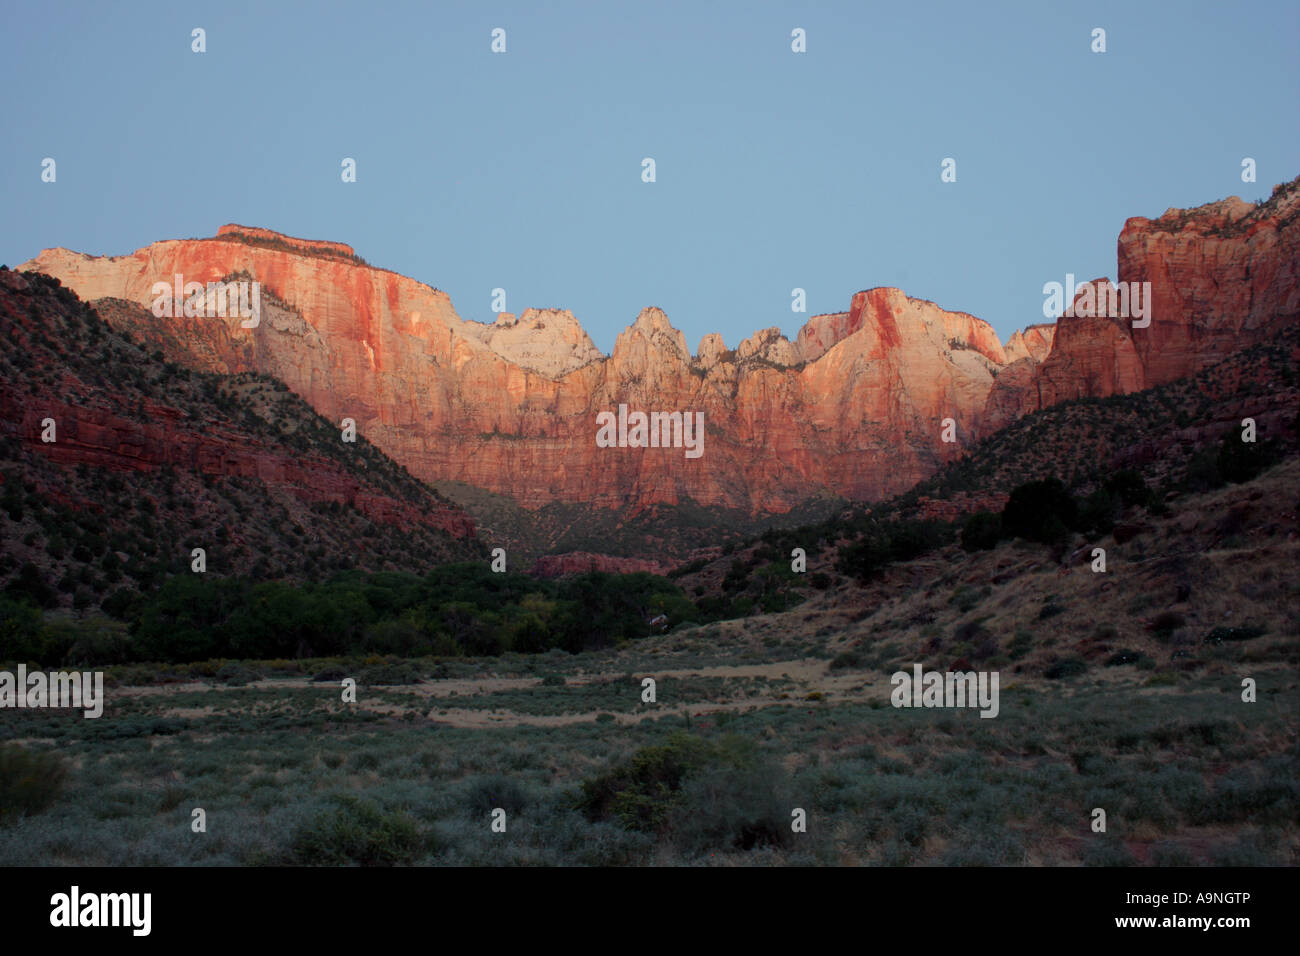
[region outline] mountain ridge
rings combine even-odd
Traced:
[[[562,502],[634,516],[654,507],[684,504],[777,516],[820,496],[871,502],[899,494],[963,455],[975,442],[1024,415],[1067,399],[1134,391],[1193,373],[1295,321],[1300,297],[1295,206],[1300,195],[1294,180],[1257,207],[1233,198],[1149,219],[1130,217],[1117,243],[1118,280],[1151,282],[1156,317],[1149,328],[1131,328],[1122,317],[1084,315],[1028,324],[1002,343],[989,322],[883,286],[858,291],[844,312],[812,315],[791,341],[774,326],[758,330],[731,349],[717,332],[704,335],[694,353],[661,308],[643,308],[604,356],[568,310],[532,309],[485,324],[460,317],[446,294],[422,282],[370,266],[343,243],[293,239],[265,229],[228,225],[210,239],[161,241],[119,258],[48,249],[23,267],[51,272],[90,301],[110,297],[136,305],[107,310],[180,364],[227,374],[250,371],[277,377],[329,419],[353,418],[362,434],[424,481],[462,484],[511,498],[527,511]],[[154,318],[147,309],[152,284],[178,273],[201,284],[239,276],[260,281],[269,302],[259,329],[243,330],[238,318]],[[707,439],[703,457],[694,461],[665,448],[596,448],[595,415],[624,404],[634,411],[702,411]]]

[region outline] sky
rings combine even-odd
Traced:
[[[1116,241],[1126,219],[1238,196],[1253,202],[1300,172],[1300,2],[829,3],[697,2],[408,3],[30,3],[1,0],[0,75],[8,106],[0,138],[0,261],[14,267],[49,246],[119,256],[161,239],[211,236],[229,222],[347,243],[370,262],[446,290],[461,317],[491,322],[494,289],[505,289],[505,309],[569,308],[605,353],[643,307],[660,306],[694,350],[704,333],[719,331],[731,349],[756,330],[777,325],[791,338],[811,315],[846,310],[854,291],[885,285],[989,321],[1002,338],[1043,318],[1044,283],[1115,275]],[[956,182],[940,181],[944,159],[955,159]],[[356,160],[356,182],[342,182],[343,159]],[[1255,160],[1257,182],[1242,182],[1244,158]],[[793,289],[805,290],[806,313],[792,312]],[[55,159],[55,182],[41,181],[44,158]],[[193,29],[205,30],[206,53],[193,52]],[[655,182],[643,182],[643,159],[655,160]],[[793,52],[793,30],[804,30],[806,52]],[[1105,52],[1093,52],[1095,28],[1105,29]],[[505,52],[492,52],[495,29],[504,30]]]

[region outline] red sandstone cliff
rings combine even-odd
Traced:
[[[1064,400],[1136,391],[1192,375],[1246,346],[1270,339],[1278,329],[1295,324],[1300,315],[1300,184],[1299,180],[1277,187],[1272,198],[1260,208],[1234,197],[1189,210],[1170,209],[1157,219],[1129,218],[1118,240],[1118,283],[1150,283],[1150,324],[1143,329],[1119,314],[1063,316],[1057,323],[1050,351],[1037,367],[1013,367],[999,377],[985,407],[985,425],[994,429],[1023,414]]]
[[[814,317],[793,344],[774,330],[759,333],[729,351],[717,336],[706,337],[696,358],[662,312],[648,308],[619,336],[611,356],[602,357],[569,313],[533,310],[486,325],[460,320],[444,292],[352,260],[348,247],[330,243],[316,255],[300,240],[227,227],[214,239],[164,241],[123,257],[90,257],[60,249],[46,251],[26,266],[55,275],[89,301],[109,297],[149,306],[153,283],[180,275],[203,284],[245,273],[263,283],[263,318],[257,329],[242,329],[240,318],[157,318],[137,310],[106,308],[104,313],[179,362],[217,372],[259,371],[279,378],[334,422],[350,416],[371,441],[422,478],[457,480],[512,496],[529,508],[559,500],[617,507],[693,501],[757,511],[782,511],[825,489],[858,499],[900,492],[961,450],[940,440],[943,418],[954,418],[961,442],[979,430],[983,401],[1005,356],[993,330],[983,321],[884,288],[856,294],[844,314]],[[680,448],[597,448],[596,414],[621,404],[635,410],[704,412],[704,454],[692,460]]]
[[[694,357],[662,311],[645,308],[605,358],[568,312],[531,310],[487,325],[461,320],[444,293],[404,276],[366,266],[346,245],[291,239],[266,230],[226,226],[213,239],[161,241],[124,257],[91,257],[60,249],[48,250],[24,266],[55,275],[86,299],[113,297],[149,306],[152,284],[182,273],[187,281],[209,282],[246,272],[264,287],[263,319],[258,329],[242,329],[239,318],[158,319],[127,309],[113,316],[174,360],[217,372],[256,370],[279,378],[332,421],[351,416],[363,434],[420,478],[455,480],[509,495],[528,508],[556,501],[632,509],[684,500],[756,511],[782,511],[823,491],[868,500],[903,491],[961,452],[962,446],[1025,413],[1068,398],[1131,391],[1194,372],[1297,317],[1296,191],[1294,182],[1260,210],[1234,199],[1152,220],[1129,219],[1119,240],[1119,280],[1152,282],[1153,320],[1146,330],[1109,316],[1063,318],[1054,326],[1032,325],[1003,346],[984,321],[884,287],[856,293],[846,312],[812,317],[791,343],[776,328],[759,331],[730,351],[718,335],[704,336]],[[704,454],[695,460],[674,448],[598,448],[595,416],[621,404],[633,411],[704,412]],[[940,441],[945,417],[956,421],[957,443]]]

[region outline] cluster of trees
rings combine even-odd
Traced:
[[[863,581],[869,580],[890,564],[913,559],[950,543],[955,535],[953,523],[935,520],[883,520],[870,519],[858,540],[840,549],[836,569]]]
[[[660,628],[700,618],[696,608],[671,581],[649,574],[614,575],[596,572],[545,582],[517,573],[493,573],[480,562],[439,566],[427,574],[342,572],[325,582],[299,585],[276,581],[194,575],[173,576],[157,591],[118,608],[130,637],[90,651],[83,645],[75,656],[83,659],[188,662],[220,658],[271,659],[373,654],[457,656],[544,652],[554,647],[576,652],[643,637]],[[28,603],[7,597],[0,602],[0,660],[34,660],[47,664],[66,658],[70,649]],[[667,619],[654,627],[649,622],[661,614]]]
[[[1056,477],[1027,482],[1014,489],[1001,513],[979,512],[968,517],[962,527],[960,538],[963,549],[969,552],[993,548],[1004,538],[1017,538],[1049,544],[1060,542],[1073,532],[1103,534],[1110,532],[1125,507],[1136,505],[1154,506],[1155,497],[1138,472],[1124,470],[1113,475],[1100,487],[1084,498],[1077,497]]]
[[[1140,474],[1130,469],[1114,473],[1087,497],[1074,496],[1058,478],[1049,478],[1026,483],[1014,488],[1002,513],[980,512],[969,516],[961,530],[961,544],[967,552],[993,548],[1004,538],[1017,538],[1051,544],[1060,542],[1073,532],[1102,535],[1110,533],[1126,507],[1141,506],[1156,514],[1163,510],[1163,492],[1149,488]],[[1274,441],[1245,442],[1236,428],[1228,431],[1218,445],[1207,446],[1192,458],[1178,487],[1185,492],[1200,492],[1251,480],[1276,461],[1280,453]]]
[[[1240,430],[1234,427],[1226,433],[1218,447],[1211,446],[1203,449],[1189,462],[1182,486],[1189,491],[1203,491],[1216,489],[1228,483],[1239,483],[1251,480],[1279,459],[1281,450],[1275,440],[1248,442],[1242,440]],[[1300,426],[1300,414],[1296,422]]]

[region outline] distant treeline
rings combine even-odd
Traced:
[[[493,573],[481,562],[438,566],[427,574],[343,572],[322,583],[302,584],[192,574],[173,577],[150,595],[127,594],[110,610],[127,623],[125,628],[45,619],[34,605],[13,592],[0,596],[0,661],[36,661],[46,665],[65,663],[189,662],[223,658],[269,659],[388,654],[407,656],[494,656],[508,651],[534,653],[556,648],[577,652],[642,637],[682,622],[708,619],[671,580],[647,574],[616,575],[594,572],[548,582],[516,573]]]

